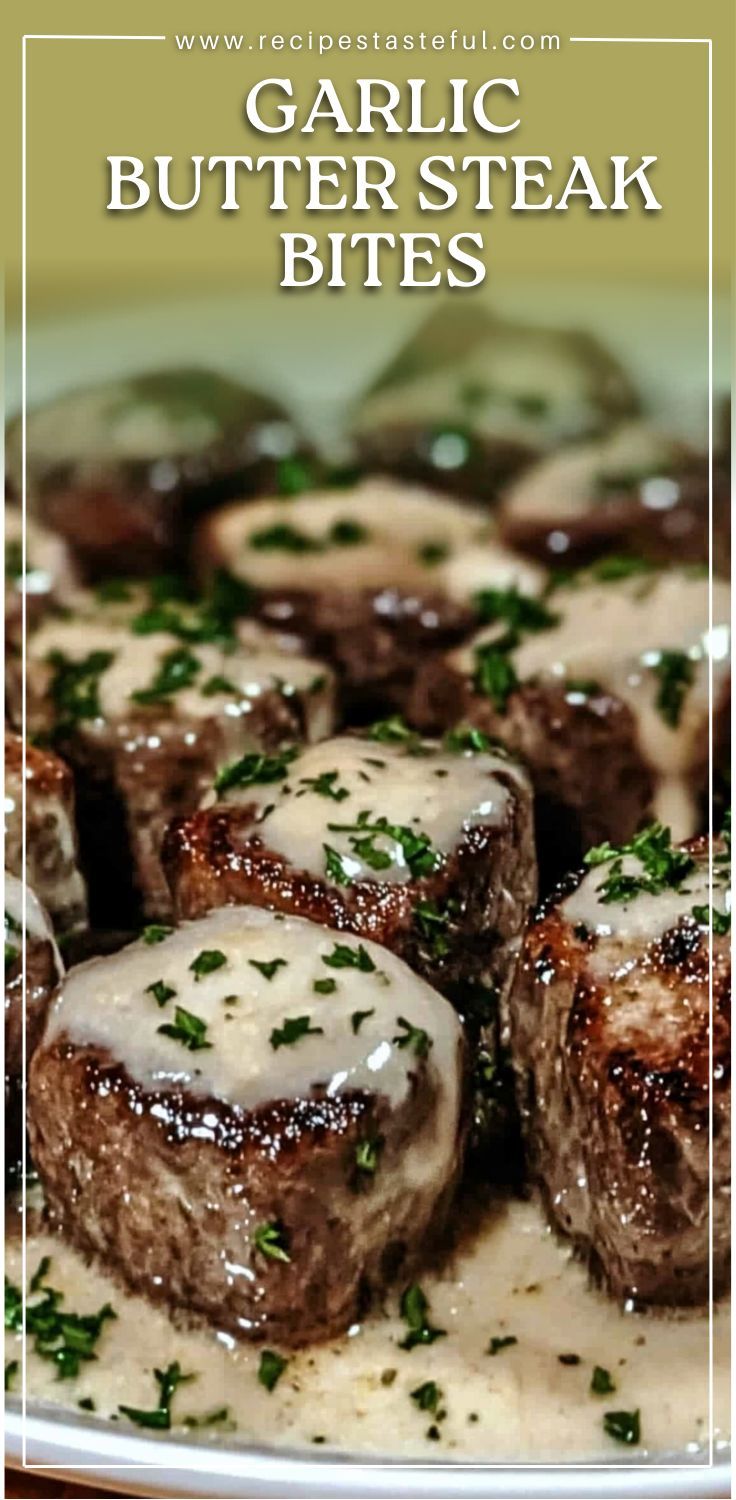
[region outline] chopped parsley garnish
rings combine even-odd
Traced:
[[[692,914],[699,925],[710,929],[712,927],[713,934],[720,936],[728,934],[731,929],[731,913],[718,910],[707,905],[701,905],[692,907]]]
[[[256,1228],[253,1237],[255,1248],[268,1258],[278,1260],[285,1263],[290,1263],[290,1258],[284,1243],[284,1232],[280,1225],[275,1222],[266,1222]]]
[[[352,546],[363,542],[370,536],[365,527],[350,519],[344,518],[334,522],[324,538],[316,537],[287,522],[280,522],[251,534],[248,545],[255,550],[279,550],[299,555],[319,553],[331,546]]]
[[[214,696],[220,693],[235,694],[238,692],[237,686],[229,679],[221,675],[215,674],[204,683],[201,688],[201,695],[207,697]]]
[[[261,1350],[258,1372],[258,1380],[266,1388],[269,1393],[273,1391],[286,1368],[289,1361],[277,1352],[269,1349]]]
[[[187,1415],[181,1419],[181,1425],[189,1429],[193,1430],[228,1424],[227,1431],[235,1430],[236,1424],[230,1418],[230,1408],[226,1406],[214,1410],[201,1416]]]
[[[534,633],[551,627],[559,622],[559,615],[554,613],[539,599],[521,593],[513,586],[509,588],[492,588],[483,590],[475,594],[474,603],[477,614],[483,623],[503,622],[511,630],[524,633]]]
[[[469,752],[474,753],[482,753],[489,752],[497,748],[493,740],[481,730],[471,726],[461,725],[450,731],[445,736],[443,742],[444,748],[455,753]]]
[[[516,1336],[507,1335],[509,1336],[495,1336],[491,1337],[487,1351],[489,1355],[494,1356],[506,1348],[517,1344],[518,1340]]]
[[[429,1303],[420,1286],[415,1283],[406,1288],[401,1297],[400,1304],[400,1312],[408,1327],[408,1331],[405,1337],[400,1343],[399,1347],[408,1351],[419,1345],[428,1345],[445,1336],[447,1331],[432,1327],[428,1320]]]
[[[264,961],[248,960],[249,965],[259,971],[268,982],[272,981],[280,967],[287,967],[287,961],[281,958],[277,958],[270,961]]]
[[[118,1410],[138,1426],[160,1430],[169,1430],[171,1426],[171,1404],[175,1393],[179,1386],[190,1382],[196,1378],[195,1374],[183,1374],[178,1360],[164,1370],[154,1369],[154,1376],[159,1389],[158,1405],[152,1410],[143,1410],[119,1404]]]
[[[421,545],[417,550],[417,559],[426,566],[432,567],[437,565],[448,557],[451,549],[447,543],[430,541]]]
[[[349,796],[349,789],[337,785],[339,772],[335,770],[327,772],[323,772],[318,777],[304,778],[299,778],[299,784],[317,794],[339,803]]]
[[[272,1029],[270,1036],[270,1043],[273,1049],[277,1050],[282,1046],[293,1045],[305,1036],[319,1034],[323,1034],[323,1028],[311,1026],[311,1016],[306,1015],[290,1018],[285,1018],[281,1027]]]
[[[355,968],[364,973],[375,972],[376,967],[372,959],[361,943],[356,949],[344,944],[335,943],[331,954],[322,956],[322,962],[327,966],[338,969],[347,968]]]
[[[591,1378],[590,1388],[591,1392],[597,1395],[604,1395],[612,1393],[616,1390],[616,1386],[611,1376],[610,1372],[606,1368],[596,1365],[593,1370]]]
[[[581,1357],[577,1354],[573,1353],[564,1353],[558,1355],[558,1362],[564,1366],[572,1367],[580,1365],[581,1361]]]
[[[152,995],[159,1007],[163,1007],[171,998],[175,997],[177,991],[160,979],[146,987],[145,993]]]
[[[358,1034],[363,1022],[375,1013],[375,1008],[371,1008],[363,1011],[358,1010],[352,1013],[351,1018],[351,1027],[354,1034]]]
[[[195,958],[189,966],[189,970],[194,974],[196,982],[223,967],[227,962],[227,956],[220,950],[202,950]]]
[[[351,519],[338,519],[331,527],[329,533],[329,540],[333,545],[344,546],[356,545],[365,541],[371,535],[365,527]]]
[[[637,1445],[640,1440],[640,1412],[638,1409],[632,1412],[626,1411],[613,1411],[604,1413],[603,1420],[604,1429],[608,1436],[619,1442],[631,1446]]]
[[[172,927],[161,924],[151,924],[143,928],[140,935],[143,942],[148,945],[154,945],[164,941],[169,936],[173,933],[174,929]]]
[[[312,987],[314,992],[318,994],[325,995],[333,994],[337,989],[337,980],[328,977],[321,979],[315,980]]]
[[[400,1049],[411,1049],[418,1058],[426,1058],[434,1042],[426,1031],[413,1025],[403,1017],[397,1017],[397,1024],[402,1030],[402,1034],[393,1037],[393,1044]]]
[[[175,1006],[175,1022],[163,1024],[157,1028],[157,1032],[165,1035],[181,1043],[187,1050],[194,1052],[211,1048],[213,1044],[206,1040],[207,1024],[182,1007]]]
[[[80,1409],[84,1411],[92,1412],[96,1411],[96,1406],[95,1401],[90,1397],[79,1399],[77,1404]]]
[[[362,1140],[358,1143],[355,1150],[355,1162],[358,1172],[367,1175],[374,1175],[378,1164],[379,1156],[384,1144],[383,1138],[379,1135]]]
[[[4,919],[5,923],[5,968],[6,972],[17,960],[20,954],[20,946],[9,940],[11,935],[16,936],[22,935],[22,926],[9,912],[5,911]]]
[[[450,941],[446,930],[451,919],[451,909],[441,910],[433,900],[420,900],[413,908],[413,920],[430,949],[433,957],[444,958],[450,950]]]
[[[601,559],[593,564],[588,571],[591,578],[599,582],[619,581],[626,578],[651,573],[654,569],[654,564],[640,557],[620,555],[615,554]]]
[[[694,679],[696,665],[684,651],[662,650],[652,668],[658,680],[658,688],[655,700],[655,706],[667,725],[674,730],[679,723],[686,694]]]
[[[367,738],[379,743],[415,743],[418,735],[406,723],[400,715],[396,714],[386,719],[374,722],[367,731]]]
[[[347,886],[352,883],[352,874],[347,870],[344,857],[330,845],[323,843],[323,849],[325,856],[325,874],[336,884]]]
[[[192,685],[201,669],[201,661],[186,647],[180,647],[167,652],[162,658],[151,685],[147,688],[134,691],[131,695],[132,700],[138,704],[147,705],[168,702],[173,694],[182,689]]]
[[[429,1412],[433,1414],[437,1413],[442,1397],[442,1392],[439,1386],[433,1381],[429,1379],[410,1393],[410,1398],[416,1404],[420,1411]]]
[[[4,1375],[4,1388],[7,1393],[12,1389],[12,1383],[19,1371],[20,1367],[19,1361],[17,1359],[5,1362]]]
[[[392,824],[383,816],[374,817],[372,821],[369,811],[361,811],[355,823],[348,825],[329,823],[328,827],[331,832],[345,832],[348,836],[348,841],[354,854],[372,869],[379,870],[386,869],[396,862],[389,851],[376,846],[375,840],[382,837],[389,838],[399,845],[410,874],[415,878],[433,873],[442,861],[442,856],[432,846],[428,835],[404,825]]]
[[[71,660],[59,651],[52,651],[46,659],[53,670],[49,691],[57,713],[57,728],[68,730],[80,722],[94,719],[100,716],[99,691],[100,678],[114,660],[114,652],[97,650],[78,662]]]
[[[659,894],[666,889],[679,889],[685,879],[695,869],[695,861],[687,852],[672,846],[670,830],[658,822],[636,834],[629,843],[616,847],[607,843],[591,848],[585,857],[585,864],[594,867],[609,863],[609,872],[597,890],[603,905],[629,901],[639,893]],[[628,874],[623,872],[623,860],[625,856],[637,857],[643,868],[641,874]]]
[[[108,603],[129,602],[133,597],[133,585],[124,579],[113,578],[104,581],[97,585],[94,590],[96,598],[102,603]]]
[[[233,787],[241,786],[271,784],[286,779],[288,765],[294,760],[298,752],[296,747],[287,747],[281,751],[272,755],[260,752],[251,752],[220,770],[214,781],[215,790],[219,792],[226,791]]]
[[[496,642],[488,643],[475,648],[475,661],[474,686],[477,692],[489,698],[500,712],[504,712],[510,694],[518,685],[519,680],[508,653],[516,643],[516,639],[509,635]]]
[[[82,1315],[61,1311],[64,1294],[46,1285],[45,1280],[51,1262],[46,1256],[40,1263],[30,1283],[31,1294],[41,1293],[39,1300],[26,1302],[26,1334],[33,1338],[35,1353],[55,1364],[59,1380],[78,1376],[82,1362],[96,1359],[95,1348],[107,1320],[115,1320],[116,1314],[108,1302],[97,1313]],[[23,1333],[23,1302],[21,1290],[5,1280],[5,1328],[16,1333]]]

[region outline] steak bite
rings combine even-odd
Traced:
[[[527,932],[519,981],[511,1005],[512,1047],[531,1165],[556,1226],[571,1238],[616,1297],[644,1304],[685,1305],[705,1303],[709,1287],[709,1094],[712,1085],[713,1127],[713,1271],[716,1296],[727,1288],[729,1255],[730,1107],[730,1055],[729,856],[723,844],[715,845],[712,896],[709,888],[707,839],[673,847],[662,825],[653,825],[620,850],[606,846],[590,852],[587,871],[547,905]],[[712,909],[713,1073],[709,1079],[709,925]]]
[[[27,426],[28,495],[34,512],[66,539],[89,577],[154,572],[185,555],[191,524],[201,511],[231,496],[278,485],[281,466],[293,463],[306,448],[289,417],[278,403],[211,372],[183,369],[114,381],[59,397],[29,414]],[[7,431],[8,470],[20,489],[21,432],[19,419]]]
[[[25,569],[23,554],[23,515],[19,505],[5,504],[5,620],[6,638],[9,644],[19,645],[22,637],[23,599],[25,594],[27,626],[35,625],[52,604],[64,604],[78,586],[79,578],[68,548],[63,539],[28,515],[26,523],[26,546]]]
[[[87,896],[85,883],[79,868],[75,816],[75,800],[73,776],[68,766],[53,752],[27,744],[25,761],[26,869],[28,880],[51,919],[56,933],[67,933],[85,926],[87,918]],[[21,736],[5,731],[5,867],[19,879],[22,874],[23,798],[23,744]]]
[[[362,1314],[370,1296],[426,1255],[441,1233],[460,1164],[463,1033],[451,1007],[390,952],[303,920],[247,907],[220,910],[155,942],[138,941],[115,955],[74,968],[55,1003],[30,1078],[30,1131],[51,1221],[83,1252],[95,1254],[132,1289],[237,1337],[273,1339],[294,1345],[337,1335]]]
[[[6,1169],[15,1169],[20,1158],[23,1127],[23,1049],[24,1027],[23,962],[23,884],[15,875],[5,872],[5,1076]],[[53,991],[63,975],[63,966],[48,916],[30,887],[26,887],[25,994],[25,1043],[27,1064],[39,1042]]]
[[[82,852],[90,880],[95,924],[120,927],[138,920],[130,886],[130,867],[147,915],[164,916],[169,908],[168,892],[159,863],[160,836],[170,818],[195,808],[219,766],[250,750],[269,751],[284,742],[328,734],[333,726],[332,676],[322,663],[282,650],[272,636],[254,624],[243,626],[238,636],[190,641],[163,629],[140,635],[132,625],[108,616],[99,609],[44,624],[28,641],[28,722],[30,730],[51,735],[76,772]]]
[[[709,562],[709,473],[707,459],[692,449],[640,424],[629,424],[602,441],[559,450],[525,472],[506,489],[499,508],[498,525],[504,540],[522,553],[550,565],[581,566],[612,550],[657,562]],[[714,569],[727,578],[730,552],[730,488],[727,462],[717,460],[714,470]]]
[[[417,682],[409,709],[411,720],[428,730],[465,720],[498,737],[528,764],[537,797],[538,845],[546,884],[577,864],[590,845],[604,839],[623,841],[655,813],[670,824],[677,837],[691,836],[699,826],[699,798],[707,787],[709,655],[713,667],[715,742],[718,753],[727,727],[729,587],[718,580],[713,589],[713,631],[709,631],[708,580],[687,571],[649,572],[618,562],[610,568],[604,563],[538,602],[520,600],[512,594],[488,596],[488,614],[497,618],[461,648],[427,665]]]
[[[199,537],[197,555],[210,568],[225,567],[254,590],[254,610],[266,624],[295,632],[306,647],[332,660],[341,676],[353,711],[369,717],[403,703],[417,667],[427,652],[461,641],[474,626],[473,593],[484,584],[516,585],[525,592],[538,593],[544,585],[544,572],[495,543],[487,516],[481,510],[376,476],[350,489],[310,492],[288,501],[270,500],[225,506],[205,521]]]

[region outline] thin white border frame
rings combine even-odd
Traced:
[[[708,728],[709,868],[708,876],[709,924],[709,1263],[708,1463],[658,1463],[646,1462],[578,1463],[454,1463],[410,1461],[353,1462],[336,1453],[336,1460],[356,1469],[436,1472],[440,1470],[487,1472],[510,1470],[651,1472],[684,1471],[695,1474],[715,1468],[713,1417],[714,1407],[713,1197],[713,979],[712,967],[713,859],[713,659],[709,651],[708,664],[709,723]],[[27,470],[27,42],[32,41],[166,41],[163,34],[98,34],[24,33],[22,37],[21,128],[21,446],[22,568],[26,570]],[[702,45],[708,48],[708,94],[707,117],[708,161],[708,514],[709,569],[708,629],[713,632],[713,91],[713,38],[570,36],[570,44]],[[22,749],[21,838],[23,972],[22,976],[22,1073],[24,1101],[26,1096],[27,1066],[25,1023],[27,1000],[25,957],[27,917],[26,898],[26,593],[22,591],[22,697],[21,720]],[[27,1148],[24,1132],[22,1148],[22,1299],[24,1327],[22,1337],[22,1471],[59,1471],[56,1465],[27,1463],[27,1342],[26,1333],[27,1269],[26,1182]],[[166,1464],[95,1464],[65,1465],[65,1473],[165,1469]]]

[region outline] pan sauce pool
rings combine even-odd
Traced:
[[[375,1458],[382,1456],[434,1460],[616,1461],[633,1453],[603,1432],[605,1411],[641,1411],[641,1453],[695,1455],[708,1436],[708,1316],[669,1320],[623,1313],[589,1285],[585,1272],[546,1228],[537,1203],[503,1202],[486,1211],[478,1234],[442,1272],[421,1277],[432,1325],[447,1333],[430,1345],[401,1350],[406,1327],[397,1312],[398,1294],[342,1340],[294,1353],[271,1394],[258,1380],[259,1347],[239,1345],[206,1330],[174,1328],[164,1312],[126,1294],[54,1237],[28,1232],[27,1259],[29,1278],[44,1255],[52,1258],[46,1282],[63,1293],[68,1311],[90,1313],[110,1301],[118,1317],[104,1325],[95,1361],[83,1364],[78,1379],[57,1381],[53,1364],[28,1350],[28,1395],[78,1411],[78,1402],[92,1398],[98,1416],[117,1416],[120,1403],[149,1410],[158,1404],[154,1371],[179,1360],[182,1372],[197,1377],[177,1390],[172,1403],[173,1426],[227,1408],[227,1417],[193,1434],[199,1439],[302,1447],[314,1444]],[[717,1442],[725,1442],[728,1428],[729,1311],[723,1306],[714,1316],[714,1431]],[[6,1270],[11,1281],[20,1284],[21,1248],[19,1231],[12,1223]],[[432,1380],[440,1389],[439,1418],[410,1395]],[[608,1370],[616,1392],[595,1396],[589,1387],[595,1365]],[[516,1339],[489,1355],[490,1340]],[[20,1357],[11,1340],[5,1358]],[[560,1356],[576,1355],[580,1363],[560,1362]]]

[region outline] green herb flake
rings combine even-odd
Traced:
[[[430,1380],[425,1382],[410,1392],[410,1398],[416,1404],[420,1411],[436,1414],[442,1398],[442,1391],[434,1381]]]
[[[581,1362],[581,1357],[574,1353],[564,1353],[558,1355],[558,1362],[564,1366],[571,1367],[579,1366]]]
[[[625,903],[641,892],[656,895],[667,889],[679,889],[695,867],[695,861],[687,852],[672,846],[670,830],[659,823],[653,823],[633,837],[629,843],[616,847],[606,843],[590,849],[583,861],[589,868],[609,864],[609,871],[597,891],[603,904]],[[642,874],[624,874],[623,859],[627,856],[635,857],[642,864]]]
[[[368,739],[380,743],[393,744],[403,743],[405,744],[417,742],[417,735],[406,723],[400,715],[396,714],[386,719],[374,722],[367,731]]]
[[[658,688],[655,700],[656,709],[669,727],[675,729],[679,724],[686,695],[694,679],[695,671],[695,662],[684,651],[662,650],[652,668],[658,680]]]
[[[399,1347],[408,1351],[419,1345],[428,1345],[445,1336],[447,1331],[432,1327],[428,1320],[429,1303],[421,1287],[415,1283],[406,1288],[401,1297],[400,1304],[400,1313],[407,1325],[408,1331],[404,1339],[400,1342]]]
[[[258,1372],[258,1380],[266,1389],[271,1394],[288,1365],[288,1360],[275,1351],[268,1349],[261,1350]]]
[[[359,1173],[371,1176],[375,1174],[378,1164],[379,1158],[384,1142],[382,1136],[375,1136],[358,1142],[355,1149],[355,1162],[356,1168]]]
[[[171,998],[175,997],[177,991],[160,979],[146,987],[145,993],[152,995],[159,1007],[163,1007]]]
[[[72,661],[59,651],[52,651],[47,658],[47,663],[53,668],[49,691],[57,714],[57,727],[60,731],[71,730],[79,723],[100,717],[99,688],[100,678],[114,660],[114,653],[109,651],[94,651],[81,661]]]
[[[290,1258],[284,1242],[285,1238],[284,1231],[278,1223],[271,1221],[257,1227],[253,1235],[253,1242],[256,1249],[266,1257],[286,1263],[290,1263]]]
[[[194,974],[195,982],[199,982],[205,977],[223,967],[227,962],[227,956],[220,950],[202,950],[195,958],[189,966],[189,971]]]
[[[450,548],[447,543],[429,541],[420,545],[417,551],[417,559],[427,567],[433,567],[447,559],[450,554]]]
[[[409,1049],[419,1058],[426,1058],[433,1043],[432,1039],[426,1031],[421,1028],[415,1026],[403,1017],[397,1017],[397,1025],[403,1030],[400,1034],[393,1037],[392,1042],[400,1049]]]
[[[38,1300],[26,1302],[25,1330],[28,1337],[33,1338],[35,1352],[55,1365],[58,1379],[75,1378],[79,1373],[82,1363],[96,1358],[95,1348],[106,1322],[117,1317],[109,1302],[94,1314],[79,1315],[62,1310],[63,1294],[44,1283],[51,1264],[46,1256],[40,1263],[30,1283],[30,1295],[40,1294]],[[14,1333],[23,1333],[23,1301],[21,1290],[5,1279],[5,1328]]]
[[[591,1392],[597,1395],[604,1395],[612,1393],[616,1390],[616,1386],[611,1376],[610,1372],[606,1368],[596,1365],[593,1370],[591,1378],[590,1388]]]
[[[354,1034],[358,1034],[363,1023],[366,1019],[375,1014],[375,1008],[360,1011],[360,1010],[351,1013],[351,1027]]]
[[[337,981],[331,978],[317,979],[313,983],[312,988],[315,993],[322,995],[329,995],[334,993],[337,989]]]
[[[143,1410],[123,1405],[118,1406],[119,1411],[137,1425],[145,1428],[168,1431],[171,1427],[171,1404],[175,1393],[179,1386],[190,1382],[196,1378],[195,1374],[183,1374],[178,1361],[169,1365],[164,1371],[154,1368],[154,1376],[159,1389],[158,1405],[153,1410]]]
[[[214,787],[217,792],[223,792],[239,786],[272,784],[285,779],[290,764],[298,753],[297,747],[292,746],[272,755],[260,752],[251,752],[221,769],[215,778]]]
[[[336,849],[325,842],[322,847],[325,855],[325,872],[328,878],[336,884],[344,886],[352,885],[352,876],[346,868],[346,860]]]
[[[19,1371],[20,1365],[18,1359],[5,1362],[4,1377],[4,1387],[6,1392],[11,1391],[13,1382]]]
[[[349,789],[336,785],[339,774],[337,770],[322,773],[316,777],[298,779],[300,785],[316,794],[332,800],[339,803],[349,796]]]
[[[168,702],[174,694],[184,688],[192,685],[201,669],[201,662],[186,646],[170,650],[162,657],[152,683],[148,688],[134,691],[130,696],[133,701],[142,705],[149,705]]]
[[[613,1411],[604,1413],[603,1424],[606,1434],[615,1440],[629,1446],[637,1446],[640,1441],[640,1410],[631,1411]]]
[[[508,656],[508,646],[500,642],[486,644],[475,648],[475,670],[473,682],[477,692],[490,699],[499,712],[504,712],[510,695],[518,685],[519,680],[514,667]]]
[[[364,973],[371,973],[376,971],[376,967],[372,959],[362,944],[355,948],[335,942],[331,954],[322,956],[322,962],[329,967],[337,969],[350,968],[355,968]]]
[[[503,622],[509,629],[522,634],[535,633],[550,628],[559,622],[559,614],[552,613],[540,599],[520,593],[514,586],[507,588],[492,588],[483,590],[475,594],[473,603],[478,616],[483,623]]]
[[[445,749],[453,753],[486,753],[494,751],[497,747],[492,739],[481,730],[469,725],[461,725],[450,731],[444,736],[443,745]]]
[[[287,961],[281,958],[277,958],[270,961],[264,961],[248,960],[249,965],[261,973],[268,982],[271,982],[280,968],[287,966]]]
[[[492,1336],[488,1346],[487,1353],[492,1356],[496,1356],[501,1351],[518,1343],[517,1336],[506,1335],[508,1336]]]
[[[306,1036],[311,1035],[323,1034],[323,1028],[311,1026],[311,1016],[305,1015],[296,1017],[284,1019],[282,1026],[271,1031],[270,1043],[274,1051],[283,1046],[293,1045]]]
[[[175,1022],[161,1025],[157,1028],[157,1032],[181,1043],[187,1050],[194,1052],[211,1048],[213,1044],[206,1040],[207,1024],[182,1007],[175,1006]]]
[[[96,1412],[96,1402],[90,1397],[79,1399],[77,1403],[80,1410],[90,1412]]]
[[[172,927],[161,924],[151,924],[143,928],[140,936],[143,942],[147,945],[151,946],[162,942],[173,933],[174,929]]]
[[[692,908],[692,914],[699,925],[713,930],[714,935],[721,936],[728,934],[731,929],[731,913],[718,910],[707,905],[699,905]]]
[[[398,862],[388,850],[376,846],[376,838],[388,838],[398,845],[411,876],[417,878],[433,873],[442,862],[442,855],[432,847],[429,836],[408,826],[390,823],[384,816],[373,816],[367,811],[361,811],[355,823],[347,825],[328,823],[329,831],[346,833],[351,849],[355,856],[374,870],[383,870]]]
[[[205,697],[210,697],[221,693],[232,694],[237,694],[238,690],[236,685],[229,679],[221,675],[215,674],[204,683],[201,688],[201,694]]]

